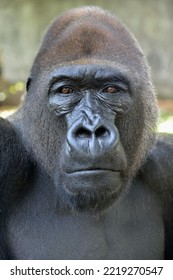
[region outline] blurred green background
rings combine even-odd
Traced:
[[[0,115],[6,117],[15,110],[19,106],[21,98],[25,91],[25,85],[34,57],[36,54],[42,37],[46,28],[55,17],[69,8],[87,5],[96,5],[107,9],[117,16],[128,26],[140,43],[146,55],[151,67],[152,78],[158,95],[158,100],[161,112],[158,130],[162,132],[168,132],[173,133],[173,45],[173,0],[108,0],[104,1],[100,0],[75,0],[71,1],[49,0],[0,0]]]

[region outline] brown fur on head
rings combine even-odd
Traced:
[[[120,21],[109,13],[97,7],[85,7],[83,8],[73,9],[56,18],[47,31],[33,65],[31,72],[31,77],[32,81],[29,90],[22,108],[24,110],[22,118],[23,126],[23,130],[27,129],[24,134],[26,135],[26,140],[33,151],[36,158],[51,174],[54,173],[55,163],[61,152],[66,132],[66,125],[61,118],[55,121],[54,117],[50,113],[47,106],[48,84],[51,72],[63,65],[88,64],[109,65],[120,70],[127,75],[130,81],[130,88],[133,98],[133,104],[129,110],[123,117],[116,120],[116,125],[119,131],[121,140],[128,158],[130,176],[135,174],[154,142],[154,132],[157,116],[157,107],[155,97],[155,93],[151,82],[148,67],[144,55],[134,37]]]
[[[44,67],[52,65],[54,66],[57,64],[70,62],[88,58],[91,59],[111,61],[123,63],[128,67],[136,69],[136,67],[140,64],[143,57],[143,53],[133,36],[121,22],[114,16],[98,7],[85,7],[83,8],[77,8],[65,13],[61,16],[57,17],[53,23],[50,26],[43,40],[42,44],[35,62],[36,67],[39,65]]]

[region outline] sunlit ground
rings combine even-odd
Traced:
[[[165,114],[164,110],[163,112],[161,111],[160,121],[158,127],[158,132],[165,133],[169,133],[173,134],[173,115],[167,114]],[[5,118],[12,114],[14,111],[15,113],[15,109],[9,109],[1,111],[0,112],[0,116]]]

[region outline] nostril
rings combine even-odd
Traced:
[[[90,133],[92,132],[87,129],[83,127],[80,128],[75,132],[75,136],[78,138],[90,138],[92,133]]]
[[[108,135],[109,133],[107,129],[103,126],[98,127],[95,131],[95,135],[97,138],[102,137],[104,137]]]

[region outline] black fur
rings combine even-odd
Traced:
[[[165,227],[165,259],[173,259],[173,136],[164,134],[159,136],[156,145],[150,152],[145,163],[141,168],[139,174],[141,178],[149,188],[153,189],[158,196],[161,202],[163,208],[163,212]]]
[[[31,161],[28,156],[26,151],[21,142],[15,130],[10,122],[6,119],[0,118],[0,245],[0,259],[5,259],[12,258],[10,251],[7,246],[6,231],[6,222],[12,208],[15,203],[17,203],[17,200],[26,193],[27,189],[28,182],[32,180],[33,173],[31,173],[32,167]]]

